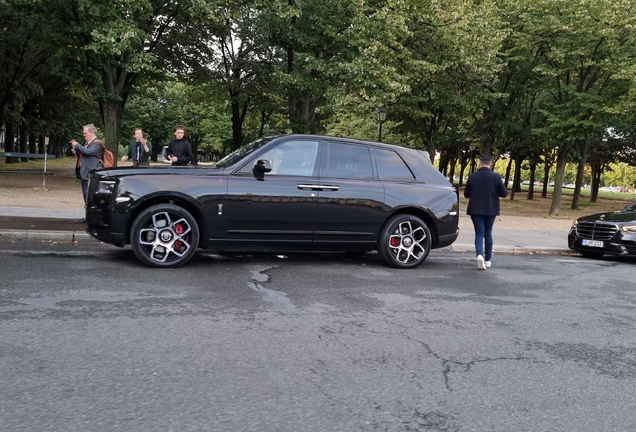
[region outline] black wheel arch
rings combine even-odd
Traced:
[[[195,203],[193,199],[186,195],[171,193],[173,194],[164,194],[147,197],[140,202],[139,201],[129,215],[125,232],[126,236],[126,243],[130,245],[130,234],[132,225],[139,214],[151,206],[158,204],[172,204],[183,208],[191,214],[196,220],[199,230],[199,248],[207,248],[209,237],[209,231],[202,211],[199,205]]]

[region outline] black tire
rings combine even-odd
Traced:
[[[138,259],[148,266],[166,268],[178,267],[186,263],[195,254],[199,241],[199,229],[196,221],[190,213],[181,207],[170,204],[157,204],[141,212],[132,224],[130,235],[131,245],[134,252]]]
[[[432,242],[430,231],[425,223],[418,217],[411,215],[404,214],[394,216],[387,220],[380,233],[378,245],[378,254],[386,264],[392,267],[405,269],[417,267],[426,259],[430,251]]]
[[[591,259],[596,259],[600,258],[605,254],[598,252],[580,251],[580,253],[583,257]]]

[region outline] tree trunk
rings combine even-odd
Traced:
[[[240,148],[242,143],[242,122],[240,110],[240,103],[238,99],[239,95],[233,92],[230,92],[231,97],[232,127],[232,152]]]
[[[28,134],[27,129],[25,124],[21,124],[19,127],[19,146],[20,152],[24,153],[28,153]]]
[[[513,159],[511,156],[507,165],[505,173],[505,183],[506,187],[508,187],[513,160]]]
[[[41,135],[38,138],[38,153],[43,155],[44,154],[46,153],[46,137],[45,137]]]
[[[515,192],[521,192],[521,175],[523,158],[520,153],[518,153],[514,155],[515,170],[514,177],[513,188]]]
[[[527,200],[533,200],[534,190],[535,175],[536,169],[536,162],[534,158],[531,158],[530,163],[530,181],[527,196]]]
[[[556,168],[555,183],[551,206],[548,214],[554,216],[559,215],[562,192],[562,186],[563,184],[565,167],[567,163],[568,147],[568,143],[566,142],[560,145],[558,149]]]
[[[294,68],[294,47],[291,41],[287,47],[287,74],[292,75]],[[288,96],[288,112],[290,124],[293,124],[296,120],[295,114],[296,104],[294,96],[290,93]],[[296,16],[294,14],[291,19],[291,25],[293,29],[297,20]],[[295,0],[288,0],[288,6],[295,6]]]
[[[7,122],[5,126],[5,152],[13,152],[15,148],[15,132],[13,123]],[[5,163],[9,164],[14,163],[14,158],[6,157]]]
[[[200,141],[199,137],[191,140],[192,150],[192,158],[191,163],[194,167],[198,165],[198,149]]]
[[[589,145],[589,141],[586,137],[582,144],[580,148],[580,157],[579,162],[575,184],[575,188],[573,197],[571,205],[571,209],[578,210],[580,201],[581,190],[588,149]]]
[[[35,154],[37,154],[37,141],[36,136],[34,133],[30,133],[28,139],[29,143],[28,141],[29,152]]]
[[[547,190],[549,183],[549,174],[550,166],[546,163],[544,163],[543,187],[541,195],[542,199],[547,197]]]
[[[603,171],[600,162],[596,161],[592,164],[592,180],[590,198],[590,203],[594,203],[597,201],[600,184],[600,179]]]
[[[514,202],[515,193],[520,190],[521,163],[521,155],[514,155],[515,166],[513,184],[511,189],[510,200]]]
[[[457,157],[454,153],[450,161],[449,174],[448,178],[451,183],[454,183],[455,172],[457,163]]]
[[[102,141],[105,147],[111,151],[112,151],[115,156],[115,166],[117,166],[119,141],[119,133],[121,126],[121,120],[123,108],[121,101],[112,101],[101,101],[100,106],[104,127],[104,132],[105,136]]]
[[[458,183],[460,187],[463,186],[464,173],[467,165],[467,160],[466,153],[464,150],[462,153],[460,167],[459,177],[459,181]]]

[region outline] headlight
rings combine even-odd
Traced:
[[[108,181],[100,180],[98,187],[97,193],[100,194],[113,194],[115,188],[116,182],[114,181]]]
[[[629,233],[636,233],[636,224],[634,225],[626,225],[621,227],[622,231]]]

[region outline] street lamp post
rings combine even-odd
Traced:
[[[379,123],[379,128],[378,141],[381,142],[382,138],[382,126],[386,119],[386,111],[387,111],[385,106],[380,106],[377,110],[376,114],[376,118]]]

